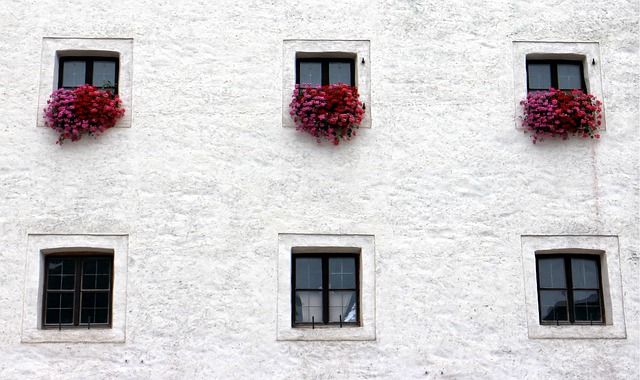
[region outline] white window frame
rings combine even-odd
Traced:
[[[536,41],[513,41],[514,96],[516,130],[526,130],[522,125],[522,119],[524,108],[520,101],[526,99],[528,93],[527,88],[527,59],[572,60],[582,61],[587,91],[602,102],[602,124],[597,131],[606,131],[605,103],[602,86],[602,75],[601,68],[600,47],[598,42],[566,42],[552,41],[548,42]]]
[[[133,39],[117,38],[109,39],[87,38],[70,38],[46,37],[43,40],[37,114],[37,127],[45,127],[44,110],[52,92],[58,88],[59,62],[60,57],[71,56],[92,56],[115,57],[119,58],[118,96],[121,100],[121,107],[125,109],[123,117],[116,122],[115,128],[126,128],[131,127],[132,119],[132,109]]]
[[[564,338],[583,339],[590,339],[599,338],[603,339],[626,338],[626,328],[623,304],[622,282],[620,268],[620,260],[618,236],[594,236],[574,235],[564,236],[542,235],[523,235],[521,239],[528,333],[529,338],[536,339],[560,339]],[[536,255],[553,254],[559,253],[592,254],[601,256],[601,275],[605,322],[605,325],[540,325],[536,268]]]
[[[282,104],[282,121],[283,127],[295,128],[296,124],[291,117],[289,104],[292,100],[292,95],[296,82],[296,58],[341,58],[354,57],[355,82],[361,101],[366,105],[365,113],[359,128],[371,128],[371,112],[370,55],[370,40],[283,40],[283,81]]]
[[[99,235],[81,234],[77,235],[61,234],[29,234],[28,237],[21,342],[26,343],[124,343],[126,339],[126,310],[128,247],[128,235]],[[111,328],[96,327],[91,329],[77,328],[64,328],[60,330],[53,328],[43,328],[42,324],[43,302],[43,291],[45,272],[45,255],[62,252],[94,252],[98,254],[113,254],[113,283]]]
[[[373,235],[334,235],[312,234],[295,234],[281,233],[278,238],[278,281],[277,304],[277,340],[290,341],[353,341],[376,340],[375,315],[375,240]],[[357,326],[316,325],[315,328],[307,327],[293,327],[292,318],[292,254],[313,254],[319,252],[331,252],[335,250],[355,252],[360,251],[360,320],[361,324]]]

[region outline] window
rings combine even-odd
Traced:
[[[72,234],[29,234],[26,259],[21,342],[26,343],[125,343],[126,336],[128,235]]]
[[[529,339],[615,339],[626,338],[626,327],[623,304],[622,280],[620,266],[620,248],[617,236],[605,235],[523,235],[521,239],[526,319]]]
[[[295,85],[309,83],[314,86],[319,85],[335,84],[339,82],[357,87],[360,99],[366,109],[360,128],[371,128],[371,95],[370,72],[370,41],[366,40],[283,40],[283,62],[282,121],[284,127],[297,127],[289,113],[292,95]]]
[[[583,66],[581,61],[555,60],[529,60],[527,63],[527,90],[530,92],[541,91],[545,91],[551,88],[563,90],[568,90],[577,89],[587,91],[583,73]]]
[[[537,266],[538,300],[541,324],[564,324],[569,323],[602,324],[604,320],[600,266],[600,256],[594,255],[549,255],[536,255]]]
[[[132,114],[133,52],[133,39],[121,38],[67,38],[43,37],[37,116],[37,126],[45,128],[44,111],[51,94],[55,90],[62,87],[70,89],[89,83],[97,87],[104,87],[119,95],[121,101],[121,107],[125,109],[125,115],[117,121],[115,128],[126,128],[131,126]]]
[[[99,326],[109,327],[111,320],[112,277],[113,256],[89,254],[83,252],[76,255],[50,255],[46,256],[44,287],[44,315],[43,326],[48,327],[77,326],[81,325],[89,328]]]
[[[293,254],[292,285],[293,314],[292,319],[294,326],[310,326],[314,328],[320,325],[337,325],[341,327],[346,324],[359,325],[359,308],[358,270],[359,264],[358,255],[350,254],[327,253],[318,255],[302,254]]]
[[[119,62],[118,58],[104,57],[87,57],[78,56],[74,57],[60,57],[59,70],[58,88],[73,89],[85,84],[89,84],[107,90],[111,90],[112,93],[117,93]]]
[[[376,339],[375,320],[375,251],[374,236],[370,235],[286,234],[278,234],[278,282],[277,305],[277,339],[292,341],[359,341]]]
[[[606,131],[606,103],[603,93],[600,51],[599,42],[565,42],[513,41],[514,101],[515,123],[516,129],[523,130],[522,122],[523,106],[519,102],[526,98],[529,92],[547,90],[551,87],[564,90],[580,89],[593,95],[602,102],[602,124],[598,130]]]
[[[341,83],[353,86],[355,82],[354,67],[354,59],[325,58],[298,58],[296,64],[296,84],[309,84],[313,87],[320,85],[325,85]]]

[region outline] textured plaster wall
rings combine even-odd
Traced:
[[[638,4],[634,1],[549,0],[315,1],[53,1],[6,1],[0,9],[0,351],[0,378],[154,378],[180,379],[191,378],[636,378],[639,374],[639,157]],[[71,234],[128,234],[126,343],[21,343],[28,233]],[[376,278],[376,341],[302,342],[276,340],[278,233],[366,234],[375,236]],[[527,333],[521,235],[618,235],[627,339],[529,339]],[[36,126],[43,37],[133,38],[132,127],[109,130],[103,137],[57,146],[55,132]],[[535,146],[515,127],[512,41],[599,41],[607,128],[600,140],[549,141]],[[318,145],[313,138],[282,126],[282,74],[282,48],[284,39],[370,40],[371,126],[346,145]]]

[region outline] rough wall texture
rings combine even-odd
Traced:
[[[9,0],[0,10],[0,226],[0,378],[120,378],[636,378],[639,374],[639,156],[638,5],[636,1],[493,0],[472,2],[463,0],[258,1],[31,1]],[[126,342],[122,344],[21,344],[27,234],[129,233]],[[375,234],[377,340],[365,342],[284,342],[276,340],[277,249],[278,233]],[[627,339],[528,339],[522,269],[521,235],[618,235]],[[103,137],[57,146],[53,130],[35,127],[42,39],[49,36],[110,38],[118,37],[134,39],[132,127],[109,130]],[[600,140],[550,141],[534,146],[526,135],[514,128],[512,41],[599,41],[607,128]],[[281,125],[281,89],[283,39],[371,40],[372,129],[361,130],[353,141],[335,148]]]

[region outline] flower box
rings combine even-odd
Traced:
[[[110,90],[104,91],[92,85],[86,84],[71,90],[62,88],[54,91],[47,102],[48,106],[44,111],[45,125],[57,131],[60,135],[56,143],[61,145],[64,140],[78,141],[85,135],[92,135],[97,136],[115,125],[118,119],[124,115],[125,110],[121,108],[121,101],[117,94],[112,94]]]
[[[290,105],[290,113],[296,124],[296,130],[309,133],[317,139],[318,143],[323,139],[330,141],[337,146],[341,140],[347,141],[356,135],[356,130],[359,126],[365,112],[356,87],[339,83],[328,85],[312,87],[296,84]]]
[[[596,132],[601,123],[601,102],[592,95],[579,90],[564,91],[551,88],[548,91],[529,93],[527,99],[520,102],[524,107],[524,116],[522,124],[531,135],[534,144],[548,137],[559,137],[565,140],[572,136],[597,138],[601,137]]]

